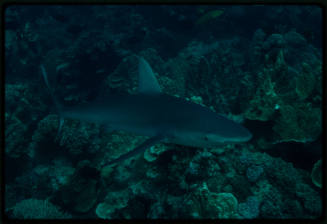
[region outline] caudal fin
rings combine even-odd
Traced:
[[[58,100],[55,96],[53,91],[49,84],[48,77],[47,73],[43,65],[40,65],[42,75],[46,85],[48,89],[53,102],[55,104],[56,112],[58,113],[59,117],[59,126],[56,138],[57,137],[58,137],[61,132],[63,124],[64,124],[64,120],[62,116],[61,115],[62,109],[61,105],[60,105]]]

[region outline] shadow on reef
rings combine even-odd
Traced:
[[[255,143],[265,152],[274,157],[278,157],[288,162],[293,163],[295,167],[311,171],[314,164],[316,162],[322,157],[322,139],[321,134],[318,139],[312,142],[305,142],[307,143],[293,141],[285,142],[270,143],[275,141],[274,132],[272,129],[274,122],[273,120],[269,121],[263,121],[245,120],[244,124],[253,134],[253,139],[251,139],[251,142]],[[267,138],[264,140],[261,138]]]
[[[321,136],[319,139],[313,142],[309,143],[304,143],[306,144],[295,142],[290,142],[278,143],[274,145],[270,148],[265,151],[272,156],[277,157],[279,157],[286,161],[293,163],[296,168],[299,168],[311,171],[312,168],[315,162],[317,162],[322,156],[322,151],[321,147],[322,143],[321,140]]]

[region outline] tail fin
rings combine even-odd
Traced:
[[[59,126],[56,138],[58,137],[61,132],[63,124],[64,124],[64,120],[62,116],[61,115],[62,109],[61,105],[60,105],[58,100],[55,96],[52,89],[51,88],[49,84],[48,77],[48,76],[45,69],[43,65],[40,65],[42,75],[47,86],[49,90],[51,98],[55,105],[56,110],[59,116]]]

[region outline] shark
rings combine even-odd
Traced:
[[[223,144],[232,143],[240,143],[249,141],[252,137],[251,132],[246,128],[240,124],[224,116],[219,114],[208,108],[184,99],[163,93],[159,85],[156,77],[148,62],[143,57],[138,57],[138,90],[136,94],[122,93],[111,94],[103,100],[83,104],[71,107],[63,107],[55,96],[49,84],[47,73],[43,65],[40,66],[43,77],[46,84],[49,89],[56,108],[60,118],[60,122],[58,132],[59,134],[65,118],[76,119],[83,121],[95,123],[105,126],[108,131],[119,130],[130,132],[136,134],[150,137],[134,149],[123,155],[106,163],[106,166],[125,160],[145,151],[148,148],[160,142],[167,142],[185,146],[196,147],[216,147]]]

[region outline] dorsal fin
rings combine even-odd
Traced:
[[[153,72],[150,66],[146,60],[141,57],[139,57],[139,65],[138,69],[139,75],[139,84],[138,89],[139,93],[143,93],[154,94],[161,93],[161,89]]]

